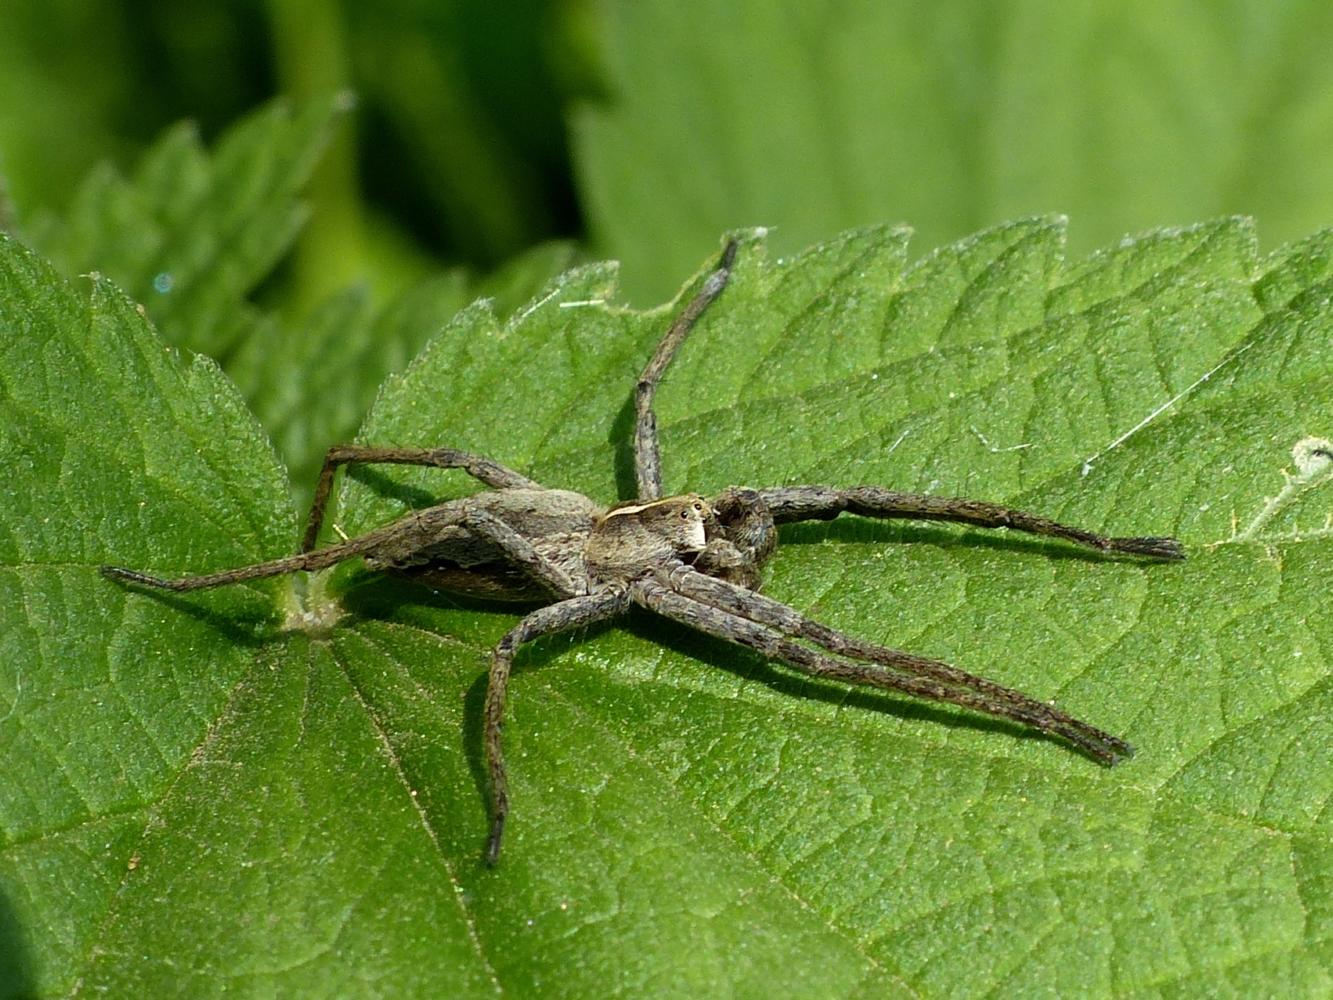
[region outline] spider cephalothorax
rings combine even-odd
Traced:
[[[525,640],[618,617],[637,605],[685,626],[758,651],[803,673],[954,704],[1054,733],[1102,763],[1113,764],[1133,752],[1128,743],[1036,699],[938,661],[855,639],[758,593],[764,566],[776,548],[780,523],[833,518],[845,512],[872,518],[920,518],[1011,529],[1062,539],[1107,553],[1170,559],[1184,558],[1178,541],[1161,537],[1111,538],[982,501],[901,493],[876,486],[730,487],[711,499],[695,494],[663,498],[653,402],[657,385],[692,325],[727,284],[738,245],[729,242],[719,265],[671,325],[636,385],[635,463],[639,497],[606,510],[584,495],[543,486],[490,459],[449,448],[407,448],[349,445],[330,448],[320,475],[300,555],[176,580],[105,566],[103,574],[119,581],[176,591],[187,591],[299,571],[319,570],[360,555],[369,567],[485,598],[549,602],[528,614],[502,638],[492,653],[485,713],[485,740],[490,774],[491,828],[486,857],[496,861],[509,805],[501,736],[508,679],[515,651]],[[420,510],[362,536],[316,548],[334,476],[339,465],[385,463],[463,469],[490,490]]]
[[[642,502],[629,502],[612,507],[594,524],[583,550],[588,579],[587,591],[621,588],[658,566],[677,561],[694,560],[708,545],[706,526],[713,517],[713,511],[701,495],[691,494]]]

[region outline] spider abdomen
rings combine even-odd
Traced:
[[[554,565],[568,577],[575,593],[587,593],[587,577],[581,552],[602,508],[578,492],[561,490],[503,489],[450,501],[424,512],[433,515],[440,510],[469,515],[459,523],[447,523],[432,531],[428,541],[399,551],[387,548],[367,553],[366,562],[369,569],[386,571],[457,594],[504,601],[528,601],[548,599],[552,593],[522,568],[494,539],[470,526],[475,520],[490,517],[503,523],[524,539],[539,557]]]

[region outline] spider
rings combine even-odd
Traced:
[[[191,591],[301,571],[318,571],[359,556],[368,568],[398,574],[451,591],[492,599],[545,602],[506,633],[492,651],[484,713],[484,738],[489,780],[490,831],[484,854],[488,864],[497,862],[510,801],[501,739],[508,682],[516,651],[525,641],[621,617],[636,605],[686,627],[751,649],[808,675],[908,694],[1013,721],[1061,738],[1100,763],[1112,765],[1134,753],[1130,744],[1035,698],[942,662],[853,638],[758,592],[763,568],[776,550],[779,524],[834,518],[845,512],[866,517],[926,519],[1005,528],[1061,539],[1105,553],[1173,560],[1185,558],[1181,543],[1168,537],[1107,537],[988,502],[895,492],[878,486],[824,486],[730,487],[711,499],[695,493],[663,498],[654,399],[661,378],[693,326],[728,283],[738,248],[735,239],[728,242],[717,266],[669,327],[635,385],[634,455],[638,497],[607,509],[578,492],[548,488],[491,459],[451,448],[335,446],[326,453],[299,555],[176,580],[104,565],[102,575],[124,583],[174,591]],[[341,466],[373,462],[463,470],[490,490],[415,511],[364,535],[316,548],[335,474]]]

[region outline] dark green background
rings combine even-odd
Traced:
[[[524,0],[501,4],[416,0],[344,5],[313,0],[229,4],[8,0],[0,42],[0,170],[9,182],[11,224],[66,206],[79,177],[105,158],[128,170],[163,127],[184,117],[197,121],[206,141],[275,93],[305,98],[348,87],[360,100],[308,194],[315,207],[302,265],[283,292],[303,309],[356,278],[393,291],[442,262],[488,271],[542,239],[574,237],[591,256],[624,260],[628,294],[646,305],[667,296],[728,227],[773,225],[778,246],[793,251],[849,227],[891,221],[915,226],[922,250],[1016,216],[1060,212],[1071,216],[1071,246],[1084,251],[1138,230],[1237,213],[1256,215],[1263,243],[1273,247],[1333,220],[1333,8],[1316,0],[1084,3],[1028,2],[745,2],[733,4]]]

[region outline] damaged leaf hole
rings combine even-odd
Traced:
[[[1264,527],[1286,508],[1310,491],[1323,485],[1333,478],[1333,442],[1321,437],[1307,436],[1297,441],[1291,450],[1292,464],[1296,470],[1294,474],[1286,469],[1280,470],[1284,482],[1282,488],[1276,495],[1265,498],[1261,509],[1243,529],[1235,530],[1229,541],[1254,541]],[[1315,530],[1319,533],[1328,532],[1333,526],[1333,513],[1329,513],[1320,528]],[[1308,535],[1294,529],[1287,540],[1297,540]]]

